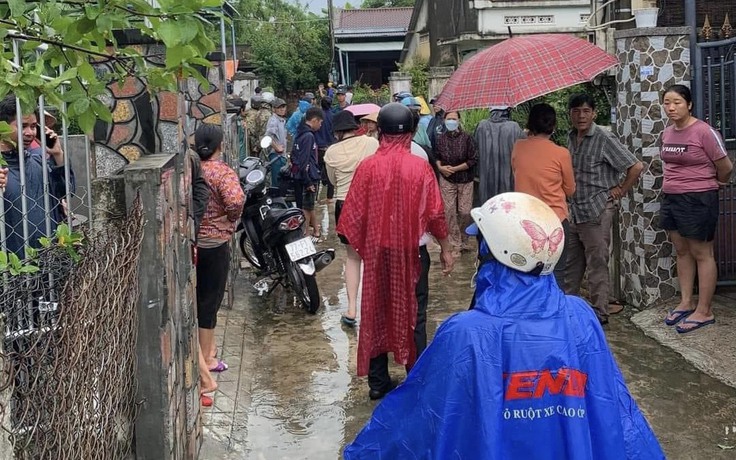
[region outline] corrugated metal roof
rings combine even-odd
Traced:
[[[397,28],[406,32],[410,24],[413,8],[407,7],[405,8],[391,8],[361,9],[341,10],[339,16],[336,26],[336,32],[339,31],[347,33],[353,33],[360,29],[388,29],[393,33]]]

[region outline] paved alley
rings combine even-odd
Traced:
[[[357,331],[341,325],[339,319],[348,302],[342,277],[344,250],[333,234],[329,232],[324,245],[337,249],[337,260],[317,276],[324,305],[317,315],[309,315],[295,306],[291,298],[280,287],[268,298],[259,297],[251,286],[255,278],[245,269],[237,279],[236,300],[233,310],[221,310],[218,331],[223,358],[231,368],[217,377],[220,389],[214,396],[215,405],[204,409],[204,442],[200,457],[207,460],[234,459],[292,460],[297,459],[338,459],[345,445],[351,441],[369,417],[376,404],[368,399],[366,381],[355,376]],[[681,357],[641,333],[629,319],[631,311],[612,318],[606,333],[631,390],[652,425],[668,458],[677,460],[732,459],[736,458],[736,425],[736,390],[698,371]],[[469,280],[474,270],[472,254],[466,254],[459,261],[451,278],[443,278],[437,262],[431,270],[428,333],[433,334],[438,325],[450,315],[466,309],[471,295]],[[333,207],[317,206],[325,229]],[[403,368],[393,366],[392,376],[403,377]],[[439,259],[437,248],[432,254],[433,262]]]

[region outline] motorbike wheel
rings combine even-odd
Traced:
[[[248,261],[255,269],[260,270],[263,268],[260,263],[253,247],[253,243],[247,234],[247,230],[243,230],[240,236],[240,248],[242,253]]]
[[[309,314],[315,314],[319,309],[321,302],[320,294],[315,275],[305,275],[296,262],[289,262],[287,269],[287,273],[292,288],[300,301]]]

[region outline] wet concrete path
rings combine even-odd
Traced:
[[[366,380],[355,377],[357,331],[340,325],[339,317],[348,304],[342,273],[345,251],[331,232],[332,206],[317,206],[325,228],[329,228],[324,246],[337,249],[337,260],[317,276],[324,305],[316,315],[309,315],[296,307],[289,295],[279,288],[268,298],[259,297],[251,286],[254,279],[246,269],[237,278],[236,301],[233,309],[220,311],[218,334],[223,358],[231,368],[217,377],[221,389],[216,393],[214,407],[204,409],[204,442],[201,452],[202,459],[336,459],[365,423],[376,404],[368,399]],[[736,445],[736,391],[698,371],[678,355],[645,336],[622,314],[613,318],[606,332],[631,391],[656,432],[668,458],[685,460],[736,459],[736,449],[723,449]],[[466,309],[471,295],[469,282],[473,269],[473,256],[464,254],[451,278],[442,277],[438,263],[433,265],[430,277],[430,299],[427,330],[430,336],[450,314]],[[404,378],[403,369],[394,365],[391,376]],[[440,260],[437,250],[431,253],[433,262]]]

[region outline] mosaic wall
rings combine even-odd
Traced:
[[[645,165],[642,179],[630,194],[621,200],[620,230],[621,250],[621,290],[625,301],[639,307],[646,307],[671,298],[677,294],[677,281],[674,263],[674,248],[668,240],[666,232],[659,228],[660,191],[663,179],[663,169],[657,145],[659,137],[665,127],[667,120],[660,103],[660,97],[664,88],[676,83],[687,83],[689,79],[690,54],[687,28],[643,28],[616,32],[615,36],[618,56],[620,63],[617,73],[617,94],[615,131],[623,143],[629,147]]]
[[[150,93],[142,79],[135,77],[127,77],[122,85],[115,83],[109,85],[107,94],[102,98],[112,112],[113,118],[112,123],[98,122],[94,131],[96,171],[98,177],[111,175],[119,171],[126,165],[145,155],[156,153],[175,153],[179,151],[179,102],[177,94],[168,92]],[[184,95],[184,104],[183,109],[188,121],[185,131],[192,132],[200,122],[220,124],[224,105],[223,79],[219,65],[215,64],[210,68],[201,70],[206,73],[209,84],[207,88],[194,79],[188,79],[182,87]],[[161,45],[146,45],[147,54],[153,56],[163,56],[165,51]],[[102,73],[110,70],[104,64],[97,64],[97,72]],[[151,59],[151,64],[157,64],[156,59]]]

